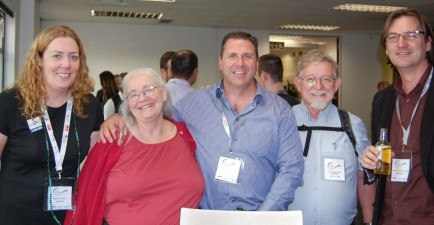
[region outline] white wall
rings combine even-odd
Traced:
[[[379,57],[384,57],[384,51],[380,49],[381,47],[379,43],[379,35],[347,35],[341,39],[341,56],[340,61],[341,75],[343,82],[340,91],[340,95],[342,104],[342,108],[347,110],[359,116],[365,123],[365,124],[370,135],[371,107],[371,102],[377,90],[377,84],[382,78],[383,69]]]
[[[91,75],[95,81],[95,90],[100,88],[98,74],[107,69],[114,73],[127,72],[137,67],[150,67],[159,70],[159,60],[161,55],[168,50],[190,49],[198,55],[199,61],[199,74],[195,86],[199,87],[216,82],[221,79],[218,63],[218,56],[220,52],[221,41],[225,34],[235,30],[229,29],[160,26],[129,24],[91,23],[42,21],[41,29],[51,25],[60,24],[68,25],[76,31],[81,38],[85,48]],[[369,132],[370,126],[370,105],[372,98],[376,91],[376,84],[382,77],[382,67],[381,62],[378,58],[379,46],[379,35],[349,34],[331,34],[340,37],[340,65],[343,82],[340,97],[341,107],[357,115],[363,119]],[[259,55],[269,53],[268,36],[277,31],[257,30],[244,30],[257,37],[259,41]]]
[[[105,70],[109,70],[114,73],[127,72],[138,67],[151,67],[159,72],[159,64],[160,56],[166,51],[171,50],[175,51],[185,49],[191,50],[197,54],[199,59],[199,72],[195,87],[199,87],[213,83],[221,78],[220,71],[218,65],[218,56],[220,52],[221,41],[225,34],[233,30],[206,28],[158,26],[148,26],[133,24],[84,23],[68,22],[59,22],[47,21],[42,23],[42,29],[51,25],[62,24],[69,26],[77,32],[83,43],[88,60],[91,76],[95,79],[96,89],[100,88],[98,74]],[[261,31],[248,31],[262,40],[268,39],[268,33]],[[260,52],[268,53],[268,42],[261,42],[259,49]]]

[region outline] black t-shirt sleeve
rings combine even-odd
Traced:
[[[16,99],[14,94],[10,91],[4,91],[0,93],[0,131],[3,135],[8,136],[11,130],[11,123],[13,122],[13,118],[12,116],[14,110],[16,114],[18,109],[17,102],[19,101]]]

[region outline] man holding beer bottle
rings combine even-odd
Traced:
[[[393,153],[391,163],[392,167],[390,175],[375,175],[372,170],[377,166],[379,152],[374,146],[366,147],[360,164],[366,169],[366,181],[371,182],[377,178],[377,189],[374,213],[372,224],[391,224],[396,225],[419,224],[434,224],[434,106],[433,61],[434,57],[433,44],[434,34],[427,19],[417,9],[406,9],[392,12],[387,19],[381,37],[381,44],[385,49],[392,65],[399,73],[396,82],[377,94],[372,103],[372,144],[379,140],[381,128],[386,128],[390,131],[389,140]]]

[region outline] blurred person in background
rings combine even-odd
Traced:
[[[160,72],[162,76],[164,81],[167,82],[172,77],[171,72],[171,60],[172,56],[176,53],[173,51],[167,51],[161,56],[160,61]]]

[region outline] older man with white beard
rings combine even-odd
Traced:
[[[370,144],[364,123],[360,118],[350,113],[346,114],[351,125],[356,142],[355,147],[344,129],[344,121],[337,107],[331,103],[333,98],[341,83],[341,78],[338,77],[338,67],[335,61],[328,55],[318,50],[311,50],[301,57],[297,65],[297,75],[293,80],[302,97],[302,103],[293,107],[296,118],[301,140],[304,145],[305,168],[304,177],[304,185],[296,190],[294,202],[289,206],[289,210],[302,210],[304,224],[309,225],[319,224],[323,225],[334,224],[347,225],[354,224],[354,220],[357,214],[357,197],[359,197],[363,212],[363,219],[367,222],[371,221],[373,209],[372,204],[374,200],[375,186],[363,185],[363,174],[359,162],[364,149]]]

